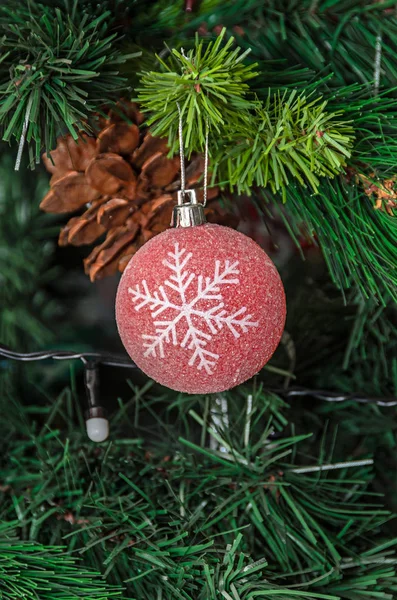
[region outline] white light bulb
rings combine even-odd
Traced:
[[[94,417],[86,420],[86,428],[89,439],[95,442],[103,442],[108,438],[109,434],[109,421],[102,417]]]

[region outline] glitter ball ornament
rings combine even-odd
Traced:
[[[135,363],[149,376],[158,382],[177,391],[201,394],[225,391],[247,380],[257,373],[272,356],[281,338],[285,322],[286,308],[284,289],[276,268],[264,251],[250,238],[227,227],[211,224],[203,224],[198,226],[178,227],[166,231],[147,242],[131,259],[120,281],[116,302],[116,317],[120,336],[127,351]]]

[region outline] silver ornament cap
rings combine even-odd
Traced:
[[[178,190],[178,204],[174,207],[171,222],[171,227],[190,227],[204,224],[206,221],[203,205],[197,201],[196,192],[192,189],[188,189],[183,192]],[[185,198],[188,194],[189,198],[189,202],[185,202]]]

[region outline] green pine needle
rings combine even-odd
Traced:
[[[339,120],[343,111],[330,113],[326,111],[327,102],[316,99],[311,101],[293,91],[273,96],[269,95],[263,106],[258,106],[255,118],[256,123],[254,137],[248,137],[248,131],[239,129],[225,135],[225,145],[214,161],[219,165],[219,172],[215,166],[214,172],[221,181],[229,180],[231,188],[236,187],[240,193],[250,193],[252,186],[265,187],[269,185],[274,193],[282,189],[285,197],[285,189],[290,182],[297,179],[303,186],[308,185],[314,192],[318,192],[320,182],[319,177],[332,177],[342,171],[350,154],[353,143],[353,128],[347,123]]]
[[[57,230],[52,218],[42,213],[38,206],[41,198],[48,188],[46,174],[32,173],[27,170],[22,178],[13,171],[13,156],[5,151],[4,143],[0,150],[0,178],[1,182],[0,201],[0,254],[1,258],[0,281],[0,342],[11,347],[26,348],[42,347],[54,339],[51,330],[52,323],[59,319],[62,310],[59,301],[50,295],[46,289],[48,282],[54,280],[59,274],[58,268],[51,264]]]
[[[216,25],[221,24],[232,29],[233,25],[240,25],[243,30],[238,42],[244,47],[250,46],[254,59],[279,59],[291,66],[308,67],[316,76],[331,73],[334,85],[339,86],[358,82],[372,87],[374,79],[376,48],[378,36],[382,36],[381,52],[380,85],[385,89],[395,86],[396,77],[397,37],[397,19],[394,2],[390,0],[383,2],[364,2],[360,0],[302,0],[295,2],[288,0],[269,0],[265,3],[261,0],[236,0],[233,4],[233,12],[227,3],[217,2],[218,6],[200,17],[201,21],[212,17],[211,21]],[[191,27],[197,26],[198,17],[195,22],[185,24],[186,31]]]
[[[386,295],[390,295],[396,302],[397,298],[397,222],[395,218],[381,211],[375,210],[371,201],[358,186],[348,185],[342,177],[332,182],[326,180],[322,182],[318,195],[312,196],[300,185],[291,185],[287,190],[286,213],[281,210],[276,198],[269,194],[265,194],[266,201],[272,203],[285,221],[290,232],[296,241],[303,231],[311,238],[317,241],[322,250],[332,279],[341,290],[358,289],[363,298],[377,301],[384,305]]]
[[[396,539],[380,537],[382,524],[390,518],[370,489],[373,474],[368,465],[322,472],[320,464],[333,461],[332,453],[318,449],[315,436],[289,431],[283,402],[275,396],[248,387],[227,393],[228,422],[216,428],[217,450],[208,446],[215,427],[208,418],[217,405],[210,399],[171,395],[168,411],[160,401],[137,389],[131,410],[120,401],[120,408],[112,420],[112,442],[99,446],[89,443],[83,430],[75,427],[67,394],[50,406],[25,408],[16,402],[8,404],[8,419],[1,438],[0,480],[8,487],[0,496],[0,514],[16,517],[27,538],[53,544],[67,543],[69,551],[78,551],[87,567],[103,571],[109,583],[125,585],[131,599],[194,600],[250,600],[254,598],[338,600],[342,598],[366,600],[369,595],[390,594],[396,584]],[[303,465],[318,469],[311,473],[293,472]],[[148,415],[156,416],[156,424],[147,429]],[[247,414],[247,395],[252,394],[252,409]],[[51,426],[55,420],[65,434]]]
[[[9,141],[13,138],[20,142],[26,119],[28,124],[26,138],[33,156],[38,160],[43,146],[48,151],[54,147],[57,135],[63,131],[70,132],[76,139],[78,129],[88,129],[87,120],[101,104],[106,104],[117,98],[126,87],[126,82],[118,73],[118,64],[127,59],[115,47],[117,34],[109,34],[106,21],[111,13],[105,12],[92,20],[88,14],[75,10],[68,12],[31,3],[28,8],[18,10],[3,8],[0,14],[0,50],[2,54],[2,77],[0,81],[0,123],[3,140]]]
[[[66,553],[64,548],[56,546],[44,546],[37,542],[22,541],[17,538],[13,529],[19,526],[17,521],[10,523],[1,523],[0,528],[0,595],[3,600],[25,599],[30,600],[76,600],[80,598],[84,600],[105,600],[116,597],[120,598],[121,591],[105,582],[98,573],[86,569],[77,560]]]
[[[233,37],[222,45],[225,34],[224,29],[214,43],[210,43],[205,47],[196,35],[196,47],[185,54],[174,49],[170,58],[167,62],[157,57],[163,71],[143,73],[141,80],[141,87],[137,88],[139,101],[144,109],[150,113],[148,124],[155,124],[152,131],[156,135],[174,137],[178,127],[178,118],[177,103],[179,103],[184,123],[184,143],[189,154],[195,150],[204,148],[207,122],[215,135],[223,135],[240,117],[243,124],[247,116],[247,110],[254,104],[245,98],[249,89],[247,82],[258,74],[254,70],[256,64],[246,65],[242,62],[250,50],[242,53],[238,47],[233,49]]]
[[[157,57],[163,71],[142,74],[138,95],[142,107],[149,113],[148,124],[153,124],[153,134],[168,136],[172,152],[178,147],[177,137],[179,116],[177,106],[181,107],[184,143],[188,155],[204,148],[207,126],[210,134],[210,152],[212,159],[213,179],[241,192],[248,193],[253,185],[263,187],[270,186],[273,191],[283,190],[293,178],[317,191],[320,177],[332,177],[343,170],[353,145],[353,128],[339,119],[344,111],[326,113],[326,101],[310,100],[296,92],[268,95],[264,104],[257,100],[250,90],[246,82],[258,74],[253,71],[255,64],[244,66],[243,61],[248,52],[242,53],[238,47],[232,50],[233,37],[223,47],[224,29],[214,44],[209,43],[205,50],[203,43],[196,38],[195,48],[186,54],[173,50],[172,57],[166,62]]]

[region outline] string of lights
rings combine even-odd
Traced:
[[[87,370],[91,373],[96,370],[99,365],[132,369],[138,369],[137,365],[126,356],[114,354],[95,352],[83,352],[61,351],[56,350],[25,353],[18,353],[1,344],[0,345],[0,356],[6,359],[27,362],[31,362],[50,359],[57,360],[81,360]],[[380,397],[366,396],[362,394],[346,394],[324,390],[296,387],[280,388],[268,390],[285,398],[290,398],[302,396],[308,396],[320,400],[328,402],[337,402],[354,401],[358,403],[373,404],[384,407],[390,407],[397,406],[397,397]],[[95,384],[89,395],[92,404],[94,402]],[[86,377],[86,388],[87,386],[87,375]]]

